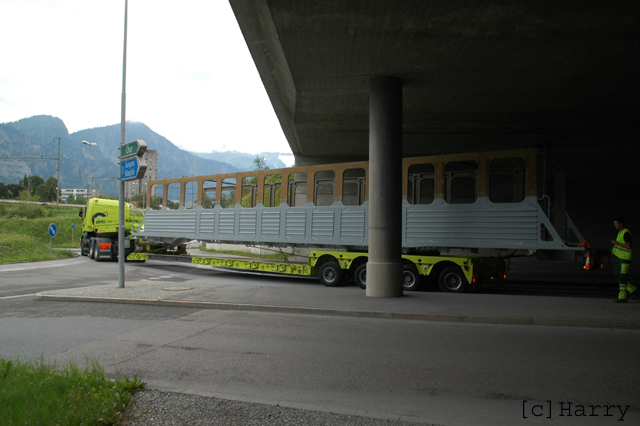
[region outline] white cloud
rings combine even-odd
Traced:
[[[256,70],[229,4],[226,0],[185,0],[181,2],[132,0],[129,5],[126,99],[126,118],[144,123],[182,148],[202,152],[220,149],[224,145],[240,151],[255,153],[263,151],[290,151]],[[119,123],[122,86],[122,58],[124,19],[124,1],[50,0],[5,1],[0,1],[0,52],[3,62],[0,72],[0,122],[12,121],[38,114],[54,115],[62,119],[71,131]]]

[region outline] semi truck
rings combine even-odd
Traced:
[[[79,215],[82,219],[81,255],[86,256],[97,261],[106,260],[117,260],[119,251],[118,244],[119,201],[97,198],[91,198],[84,209],[80,209]],[[125,256],[133,252],[134,246],[131,241],[131,234],[136,231],[142,221],[142,212],[134,210],[129,203],[125,203]]]

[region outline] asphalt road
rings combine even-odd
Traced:
[[[113,263],[98,263],[83,258],[54,262],[0,266],[0,357],[45,358],[63,363],[71,358],[82,364],[87,356],[97,358],[111,373],[117,369],[128,377],[136,374],[152,388],[319,411],[447,425],[592,424],[640,424],[639,364],[634,360],[640,351],[640,333],[636,331],[582,328],[440,323],[418,321],[208,310],[170,307],[70,302],[43,302],[24,295],[48,289],[87,285],[87,276],[94,276],[93,284],[117,282],[117,269]],[[207,277],[215,281],[216,273],[178,267],[147,268],[142,265],[127,265],[127,280],[154,279],[181,282]],[[579,406],[588,409],[586,417],[576,415]],[[247,277],[247,285],[259,281],[261,277]],[[612,406],[606,414],[603,405]]]

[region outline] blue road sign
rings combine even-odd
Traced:
[[[138,157],[133,157],[128,159],[121,161],[121,180],[129,180],[142,179],[146,171],[147,166],[143,159]]]
[[[55,237],[57,233],[57,229],[56,225],[52,223],[53,224],[50,224],[48,228],[48,232],[50,236],[51,237]]]
[[[75,226],[75,223],[72,223],[72,228],[75,228],[76,224]]]

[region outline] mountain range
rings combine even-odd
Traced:
[[[119,175],[118,159],[120,140],[120,124],[83,130],[69,134],[64,122],[60,118],[44,115],[40,115],[0,124],[0,181],[6,184],[16,183],[27,175],[39,175],[46,181],[51,176],[57,177],[58,139],[60,137],[61,166],[61,188],[85,188],[88,182],[89,148],[91,151],[91,175],[97,180],[95,185],[99,186],[99,178],[112,178]],[[148,149],[158,151],[158,175],[159,179],[233,172],[254,169],[255,154],[241,153],[234,151],[203,153],[192,153],[179,148],[167,139],[156,133],[143,123],[128,121],[126,125],[126,142],[139,138],[146,142]],[[279,153],[261,153],[270,168],[281,168],[286,166],[278,158]],[[90,148],[82,143],[83,140],[98,143]],[[111,188],[115,185],[107,185],[102,187]],[[105,188],[104,193],[113,192]]]

